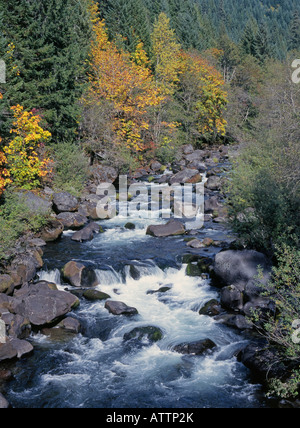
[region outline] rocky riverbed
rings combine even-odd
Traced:
[[[96,193],[97,186],[104,181],[114,183],[118,177],[118,172],[112,167],[97,165],[92,168],[91,176],[85,192],[79,199],[65,192],[56,193],[47,187],[39,197],[30,191],[26,195],[29,204],[37,209],[51,210],[51,219],[46,227],[37,235],[24,237],[19,241],[13,258],[0,274],[0,315],[6,330],[6,339],[0,346],[0,390],[5,395],[13,381],[16,360],[26,366],[26,361],[35,351],[35,341],[31,338],[43,335],[59,341],[63,338],[84,334],[84,329],[78,311],[81,304],[101,302],[101,307],[111,316],[132,317],[139,316],[140,308],[118,299],[118,290],[108,288],[115,278],[101,284],[95,263],[90,263],[89,251],[95,251],[92,244],[110,232],[106,220],[99,221],[97,207],[100,197]],[[166,259],[180,271],[184,268],[186,276],[192,281],[208,283],[213,295],[210,299],[208,294],[197,310],[198,315],[231,329],[237,334],[247,334],[247,339],[236,349],[234,356],[256,375],[259,382],[263,383],[267,377],[284,371],[284,367],[272,363],[276,360],[276,354],[252,333],[253,327],[248,317],[253,309],[273,311],[272,303],[262,295],[255,281],[258,267],[262,268],[264,281],[268,279],[271,267],[270,262],[263,254],[240,247],[237,237],[233,236],[226,224],[228,214],[224,202],[226,195],[224,188],[226,173],[230,167],[230,158],[235,151],[224,146],[213,150],[195,150],[188,144],[183,149],[180,159],[166,168],[157,162],[153,162],[148,168],[137,170],[130,179],[131,183],[140,181],[157,186],[188,183],[195,184],[205,180],[204,228],[198,229],[187,229],[184,221],[145,221],[146,227],[137,229],[133,222],[124,221],[123,230],[133,235],[143,234],[150,249],[144,247],[144,260],[153,259],[157,268]],[[221,346],[209,337],[199,338],[194,340],[178,342],[170,347],[175,354],[207,355]],[[163,329],[156,325],[133,327],[123,335],[127,345],[160,342],[164,335]],[[122,277],[130,278],[138,282],[144,277],[141,264],[127,260],[143,256],[139,247],[131,257],[132,246],[125,255],[126,249],[122,249],[118,259],[127,259]],[[40,274],[45,268],[44,263],[50,265],[56,250],[59,281],[52,281]],[[175,287],[171,284],[158,283],[158,288],[146,290],[148,296],[163,298]],[[107,247],[101,253],[101,263],[109,264],[111,254]],[[75,258],[80,245],[87,245],[84,259]],[[9,401],[0,394],[0,407],[9,407]],[[165,244],[168,255],[160,254]],[[62,239],[68,239],[67,247]]]

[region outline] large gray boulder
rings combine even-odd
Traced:
[[[57,219],[50,219],[47,224],[42,230],[40,233],[40,238],[46,242],[51,242],[55,241],[59,239],[63,233],[64,229],[64,225]]]
[[[216,254],[213,268],[215,285],[220,286],[227,286],[236,285],[245,287],[248,282],[258,276],[259,268],[263,269],[262,270],[265,281],[269,276],[271,267],[268,258],[262,253],[252,250],[227,250]]]
[[[53,204],[54,208],[57,213],[66,212],[74,212],[78,210],[79,203],[78,199],[69,193],[67,192],[61,192],[59,193],[55,193],[53,196]]]
[[[31,191],[22,191],[18,193],[19,196],[21,201],[32,211],[38,213],[42,215],[46,215],[50,213],[52,209],[52,202],[47,199],[44,198]]]
[[[29,286],[24,292],[23,296],[16,299],[13,305],[13,312],[20,315],[26,319],[28,319],[31,324],[35,326],[41,326],[50,325],[58,321],[73,309],[79,305],[79,301],[77,297],[70,293],[55,289],[54,285],[43,281],[42,282]]]
[[[77,212],[76,213],[68,212],[63,212],[58,215],[57,218],[64,226],[67,229],[78,229],[84,226],[88,223],[88,221],[87,217],[82,215]]]
[[[103,230],[101,226],[94,222],[92,222],[86,226],[82,229],[74,233],[71,239],[74,241],[78,242],[89,241],[93,239],[95,233],[103,233]]]
[[[0,343],[0,362],[10,360],[16,358],[20,358],[25,355],[28,354],[33,351],[33,346],[27,341],[13,338],[8,340],[4,343]]]
[[[147,228],[146,234],[149,235],[156,237],[164,237],[181,235],[185,234],[185,228],[183,224],[179,221],[174,220],[170,220],[167,224],[161,225],[152,225]]]
[[[75,287],[93,287],[99,284],[95,271],[81,263],[74,261],[69,261],[62,269],[62,275],[64,280],[68,283]]]

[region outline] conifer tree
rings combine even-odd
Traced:
[[[6,38],[7,48],[6,54],[8,82],[4,98],[8,110],[9,106],[20,104],[27,110],[37,109],[47,123],[54,141],[58,142],[66,139],[75,140],[80,111],[78,101],[82,94],[85,72],[85,61],[87,57],[92,33],[90,18],[88,11],[89,0],[22,0],[7,0],[1,3],[1,10],[3,14],[3,32]]]
[[[290,33],[288,45],[289,50],[299,50],[300,48],[300,15],[298,11],[295,11],[290,25]]]
[[[242,36],[240,44],[241,48],[243,54],[255,56],[256,51],[255,50],[256,37],[258,32],[258,26],[257,22],[254,17],[253,17],[248,20],[248,21],[245,27],[244,32]]]

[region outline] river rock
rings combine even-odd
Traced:
[[[207,156],[207,151],[203,150],[196,150],[191,153],[185,156],[186,161],[191,162],[196,161],[200,161],[204,160]]]
[[[221,300],[221,304],[224,308],[235,311],[241,310],[243,307],[243,294],[241,290],[237,287],[233,285],[222,288],[220,296]]]
[[[103,230],[101,226],[94,222],[89,224],[82,229],[74,233],[71,239],[74,241],[78,242],[89,241],[93,239],[95,233],[103,233]]]
[[[238,360],[244,364],[252,373],[257,381],[263,384],[270,381],[270,379],[275,378],[281,379],[287,376],[287,368],[282,359],[282,356],[276,348],[269,345],[266,340],[256,340],[258,341],[252,342],[243,349],[237,356]]]
[[[178,172],[178,173],[171,177],[170,181],[169,181],[171,185],[175,184],[196,183],[201,182],[202,178],[198,170],[194,169],[189,169],[187,168],[183,170]]]
[[[172,349],[177,352],[183,354],[203,355],[206,352],[213,349],[217,346],[213,341],[207,338],[207,339],[189,343],[184,343],[177,345]]]
[[[7,291],[11,286],[14,282],[13,278],[9,275],[5,274],[4,275],[0,275],[0,293],[3,293]]]
[[[215,316],[219,315],[221,311],[221,307],[219,302],[215,299],[212,299],[206,303],[199,311],[199,314],[202,315],[211,316]]]
[[[114,301],[108,300],[110,301],[106,301],[105,306],[106,309],[111,313],[115,315],[133,315],[138,314],[138,312],[136,308],[127,306],[125,303],[118,301]]]
[[[1,318],[5,323],[7,327],[7,332],[9,336],[9,337],[21,339],[26,339],[30,336],[31,330],[31,328],[30,321],[22,316],[18,314],[13,314],[8,312],[2,314]]]
[[[117,179],[118,175],[118,170],[110,166],[100,165],[95,165],[90,168],[90,177],[93,182],[97,185],[98,185],[102,183],[112,183]]]
[[[183,224],[179,221],[175,220],[170,220],[167,224],[163,225],[152,225],[147,228],[146,234],[149,235],[156,237],[164,237],[181,235],[185,234],[185,228]]]
[[[221,178],[218,176],[210,176],[205,184],[205,187],[209,190],[211,190],[216,191],[221,189]]]
[[[15,300],[17,301],[14,304],[14,312],[29,320],[32,325],[37,326],[43,326],[55,323],[62,317],[69,313],[73,309],[79,305],[79,299],[71,293],[52,289],[52,285],[42,281],[42,282],[29,286],[27,295]]]
[[[194,152],[194,149],[192,144],[187,144],[182,147],[182,151],[184,155],[188,155]]]
[[[123,337],[124,341],[127,341],[132,340],[142,342],[140,341],[156,342],[162,339],[163,335],[163,333],[160,328],[153,326],[144,326],[140,327],[137,327],[132,330],[124,335]]]
[[[96,274],[94,270],[86,266],[81,263],[74,261],[70,261],[63,267],[62,272],[63,279],[70,284],[75,287],[93,287],[99,284]]]
[[[20,358],[25,355],[30,353],[33,351],[33,347],[28,341],[12,338],[14,339],[10,339],[5,343],[0,343],[0,362],[3,361],[10,360],[16,358]]]
[[[78,213],[66,212],[61,212],[57,217],[58,220],[63,224],[66,229],[77,229],[82,227],[88,223],[88,218]]]
[[[259,266],[262,267],[265,278],[269,276],[270,272],[270,265],[269,261],[265,255],[253,250],[245,250],[241,251],[237,250],[226,250],[218,253],[215,257],[213,271],[214,269],[214,285],[218,286],[231,285],[236,285],[236,284],[245,286],[248,282],[258,275],[258,270]]]
[[[64,225],[58,220],[56,219],[53,219],[49,220],[47,225],[43,228],[40,234],[40,238],[44,240],[46,242],[51,242],[55,241],[60,238],[63,233],[64,229]]]
[[[81,329],[81,325],[78,319],[69,316],[65,318],[57,325],[61,328],[72,333],[76,333],[76,334],[80,333]]]
[[[79,203],[78,199],[69,193],[67,192],[59,192],[61,193],[57,193],[53,194],[53,206],[55,210],[57,213],[68,212],[74,212],[78,210]]]
[[[83,297],[84,297],[88,300],[94,301],[99,300],[105,300],[111,298],[109,297],[112,297],[107,294],[98,290],[92,289],[88,289],[83,292]]]

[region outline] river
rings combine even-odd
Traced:
[[[61,240],[47,245],[44,255],[45,266],[39,274],[40,278],[56,283],[60,289],[71,288],[62,283],[59,270],[70,260],[78,260],[96,269],[99,284],[98,289],[110,295],[112,300],[118,300],[138,309],[138,315],[129,317],[112,315],[105,309],[103,301],[92,302],[81,298],[80,307],[71,313],[82,323],[82,333],[56,341],[40,333],[30,335],[35,350],[33,355],[16,363],[15,378],[8,384],[6,396],[13,407],[32,408],[252,408],[265,406],[261,387],[251,382],[250,372],[236,359],[236,352],[247,343],[247,336],[238,331],[219,323],[209,316],[199,315],[199,309],[212,298],[218,299],[218,290],[210,286],[210,278],[192,277],[186,275],[186,265],[182,264],[182,255],[194,251],[188,250],[183,237],[156,238],[146,235],[147,225],[167,222],[163,219],[149,219],[146,212],[141,211],[130,218],[121,217],[100,221],[104,231],[89,242],[81,243],[71,241],[72,231],[65,231]],[[163,331],[163,339],[157,342],[125,342],[123,336],[137,326],[157,326]],[[215,342],[218,348],[204,356],[184,355],[174,351],[174,346],[184,342],[192,342],[208,338]],[[201,239],[208,236],[216,240],[228,239],[229,231],[221,224],[210,221],[195,236]],[[203,255],[211,256],[221,248],[209,247],[202,250]],[[129,230],[123,227],[129,220],[135,224],[136,230]],[[170,288],[165,292],[153,292],[164,286]],[[130,273],[131,265],[135,266],[135,280]]]

